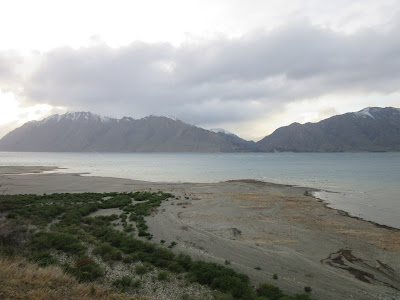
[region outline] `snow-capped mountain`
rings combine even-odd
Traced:
[[[216,133],[220,133],[228,135],[236,135],[231,132],[227,130],[220,128],[212,128],[210,129],[209,130]]]
[[[190,125],[178,120],[173,120],[165,117],[151,116],[137,120],[127,117],[116,119],[101,116],[88,112],[69,112],[62,115],[53,115],[41,121],[31,121],[16,129],[8,134],[0,140],[0,150],[7,151],[79,152],[95,151],[102,152],[224,152],[243,151],[243,145],[233,142],[229,138],[207,130]]]
[[[277,130],[257,143],[257,147],[262,151],[324,152],[361,151],[400,151],[400,109],[389,107],[384,108],[374,107],[369,107],[357,112],[334,116],[316,123],[307,123],[302,125],[298,123],[294,123],[288,126],[282,127]]]
[[[42,123],[52,122],[69,121],[88,121],[107,122],[120,121],[117,119],[115,119],[98,115],[90,112],[68,112],[62,115],[57,114],[50,116],[46,118],[41,121],[37,121],[35,122]]]
[[[87,151],[110,152],[242,152],[259,151],[270,152],[274,151],[289,152],[329,152],[358,151],[400,151],[400,109],[388,107],[387,108],[369,107],[357,112],[334,116],[316,123],[307,123],[303,125],[296,123],[278,129],[258,142],[247,141],[225,130],[217,129],[210,131],[187,124],[181,121],[159,116],[150,116],[138,120],[128,117],[117,119],[104,117],[88,112],[70,112],[63,115],[53,115],[41,121],[31,121],[12,131],[0,140],[0,151],[83,152]]]

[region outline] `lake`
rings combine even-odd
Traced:
[[[92,175],[135,179],[149,181],[174,182],[215,182],[233,179],[254,179],[269,182],[311,187],[322,190],[315,195],[328,202],[329,206],[346,211],[352,215],[393,227],[400,228],[400,153],[44,153],[0,152],[0,165],[33,166],[31,165],[58,166],[66,169],[61,172],[86,173]]]

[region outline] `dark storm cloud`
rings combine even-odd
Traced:
[[[41,65],[25,84],[26,99],[38,103],[45,102],[53,105],[117,116],[127,115],[137,117],[153,114],[176,116],[191,123],[202,124],[218,122],[247,120],[264,114],[288,102],[339,92],[366,92],[389,93],[400,90],[400,27],[398,22],[385,31],[363,30],[351,35],[346,35],[304,23],[294,23],[269,33],[257,32],[235,39],[221,39],[199,44],[187,44],[177,47],[167,44],[134,43],[126,47],[114,49],[105,45],[74,50],[70,48],[56,49],[45,54]]]

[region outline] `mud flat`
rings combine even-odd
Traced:
[[[20,167],[14,173],[0,167],[0,193],[20,194],[27,193],[131,191],[146,190],[172,192],[178,199],[164,202],[154,214],[146,219],[155,243],[165,239],[167,245],[173,241],[177,242],[175,250],[187,253],[195,257],[224,264],[229,262],[231,267],[249,275],[254,286],[261,282],[270,282],[279,286],[288,293],[302,292],[305,286],[312,286],[312,294],[319,299],[400,299],[400,230],[382,226],[369,222],[350,217],[342,212],[328,208],[320,201],[311,196],[313,189],[247,180],[232,181],[211,184],[193,183],[182,184],[156,183],[114,178],[82,176],[75,174],[52,173],[15,175],[19,173],[34,173],[41,172],[39,167],[28,172]],[[273,274],[279,275],[277,280],[272,279]]]

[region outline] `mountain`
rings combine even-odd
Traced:
[[[234,134],[222,129],[207,130],[165,117],[151,116],[137,120],[132,118],[126,117],[119,119],[104,117],[88,112],[67,113],[63,115],[53,115],[41,121],[31,121],[9,133],[0,140],[0,151],[87,152],[93,151],[100,152],[252,152],[256,151],[271,152],[331,152],[390,151],[400,151],[400,109],[390,107],[384,108],[370,107],[357,112],[334,116],[316,123],[309,123],[303,124],[295,123],[278,129],[270,135],[256,143],[242,139]]]
[[[239,149],[241,149],[244,151],[257,151],[256,147],[256,143],[253,141],[249,141],[245,140],[234,134],[226,130],[219,128],[213,128],[209,131],[216,133],[222,137],[227,139],[234,145]]]
[[[187,124],[181,121],[159,116],[151,116],[138,120],[127,117],[116,119],[104,117],[88,112],[72,112],[62,115],[53,115],[41,121],[31,121],[9,133],[0,140],[0,151],[18,151],[69,152],[87,152],[91,151],[104,152],[232,152],[248,150],[241,143],[233,141],[226,136]]]
[[[262,151],[271,152],[275,151],[282,152],[335,152],[352,151],[356,152],[363,151],[400,151],[400,109],[389,107],[384,108],[374,107],[369,107],[357,112],[334,116],[316,123],[307,123],[303,125],[295,123],[285,127],[278,128],[275,132],[256,143],[256,147]]]

